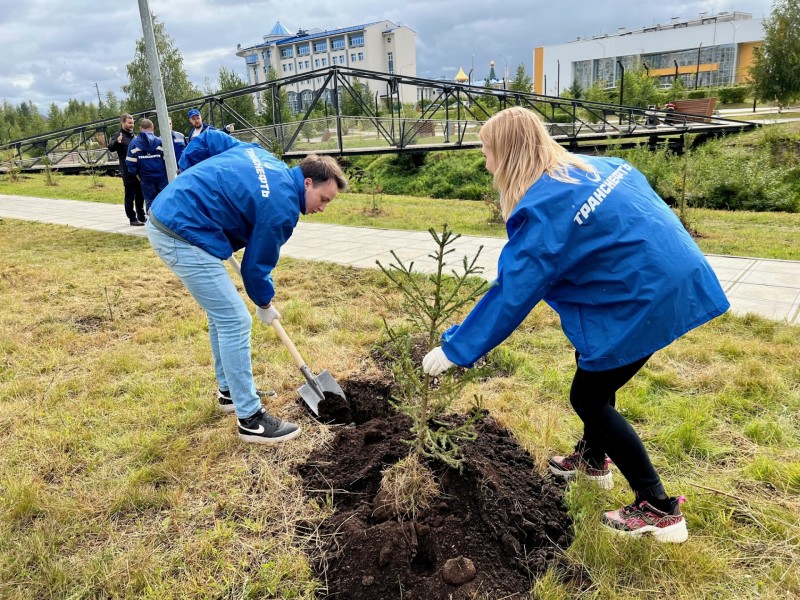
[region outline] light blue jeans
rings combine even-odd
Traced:
[[[190,293],[207,313],[210,339],[216,377],[220,390],[230,390],[237,417],[244,418],[253,415],[261,408],[252,373],[251,356],[251,339],[252,317],[221,260],[195,246],[171,237],[158,229],[148,220],[146,230],[151,245],[160,258],[180,279]]]

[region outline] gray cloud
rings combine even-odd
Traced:
[[[499,76],[507,65],[512,75],[520,63],[531,73],[533,48],[604,33],[615,33],[619,27],[633,28],[667,22],[671,17],[694,18],[701,12],[744,11],[759,17],[769,14],[770,0],[742,0],[735,3],[724,0],[690,1],[656,5],[627,0],[606,4],[585,0],[562,3],[539,0],[510,0],[495,4],[470,0],[407,0],[403,3],[380,0],[350,0],[343,2],[308,0],[300,4],[274,0],[150,0],[149,4],[180,51],[191,80],[200,87],[206,79],[214,82],[222,65],[245,76],[243,60],[235,56],[236,44],[256,45],[279,19],[290,31],[312,28],[330,29],[385,19],[410,27],[417,33],[417,64],[420,77],[453,77],[460,66],[467,72],[474,65],[473,80],[484,79],[493,59]],[[126,75],[125,66],[133,59],[136,41],[143,36],[137,2],[98,2],[94,0],[72,0],[55,5],[49,0],[0,0],[0,98],[15,105],[31,99],[44,113],[51,102],[63,106],[71,98],[96,103],[95,82],[103,95],[109,89],[121,98]]]

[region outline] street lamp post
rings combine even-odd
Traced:
[[[696,71],[695,84],[694,89],[696,90],[698,88],[699,78],[700,59],[702,46],[702,42],[701,42],[698,48],[697,58]]]

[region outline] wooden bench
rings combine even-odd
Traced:
[[[701,118],[698,116],[712,117],[716,103],[716,97],[705,98],[678,100],[670,102],[675,106],[674,113],[677,115],[694,115],[690,117],[673,118],[676,124],[684,121],[689,122],[710,122],[709,118]],[[669,123],[669,117],[665,120]]]

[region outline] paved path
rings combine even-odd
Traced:
[[[428,255],[435,247],[428,232],[389,230],[301,222],[282,251],[282,255],[302,259],[326,261],[363,268],[375,268],[377,259],[387,266],[393,259],[389,251],[393,249],[406,265],[413,260],[416,270],[430,272],[436,265]],[[773,260],[715,255],[707,256],[725,290],[735,313],[742,314],[750,312],[800,325],[800,261]],[[120,205],[14,196],[0,194],[0,217],[65,225],[86,229],[145,237],[144,228],[129,226]],[[495,278],[497,260],[505,240],[500,238],[463,236],[457,242],[452,265],[460,264],[462,255],[473,257],[479,247],[483,246],[479,262],[487,279]]]

